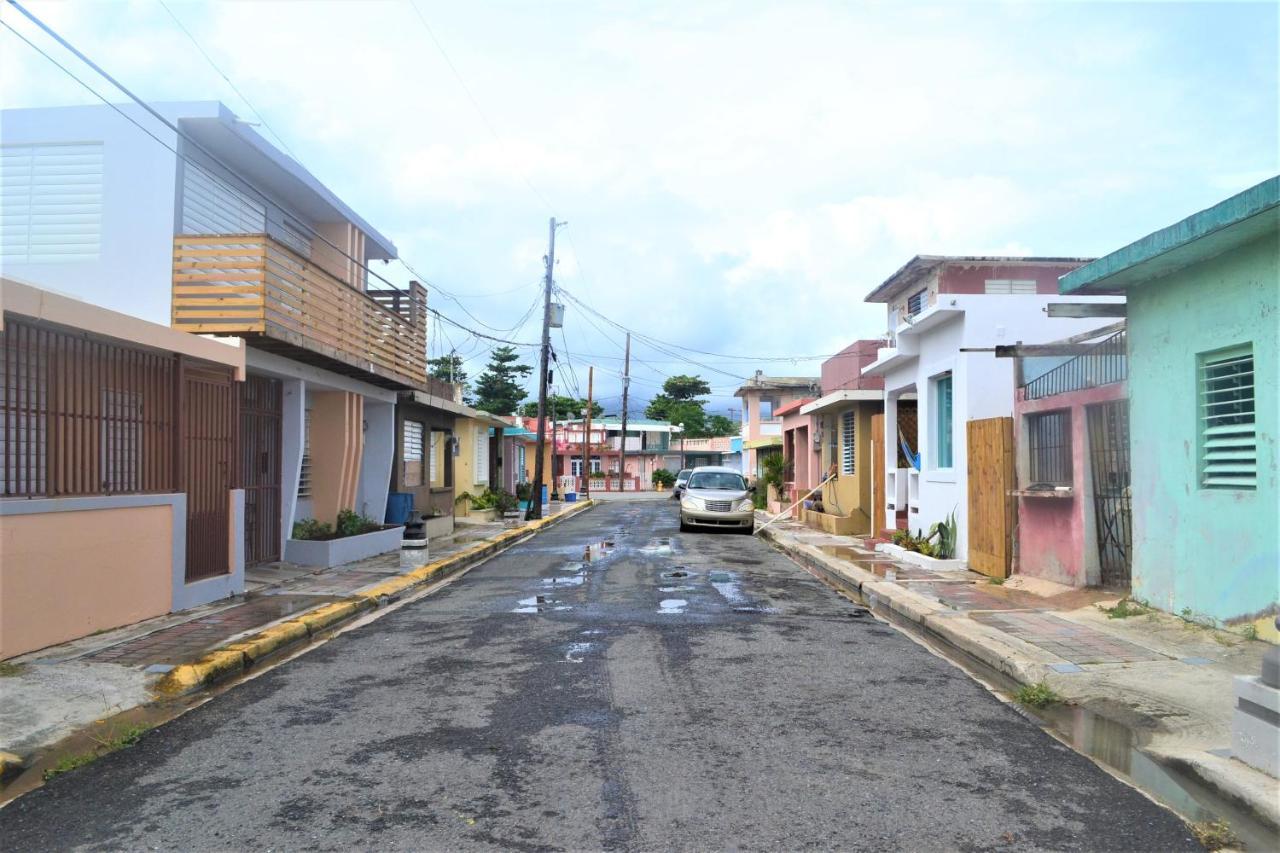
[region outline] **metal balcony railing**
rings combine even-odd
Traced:
[[[1071,391],[1081,390],[1124,381],[1128,375],[1127,344],[1126,330],[1122,330],[1100,342],[1087,352],[1081,354],[1023,385],[1025,400],[1033,400]]]

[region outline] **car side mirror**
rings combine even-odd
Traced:
[[[750,493],[754,493],[758,490],[757,489],[756,485],[750,485],[748,488],[748,492]]]

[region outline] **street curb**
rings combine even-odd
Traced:
[[[955,611],[899,585],[884,581],[872,573],[799,542],[783,541],[784,534],[772,528],[758,531],[761,538],[802,566],[813,570],[838,587],[856,592],[870,609],[900,627],[944,644],[1025,686],[1045,681],[1066,700],[1088,708],[1090,702],[1074,693],[1070,679],[1055,672],[1048,665],[1061,660],[1048,652],[967,618],[957,618]],[[1152,745],[1141,750],[1156,761],[1195,777],[1199,782],[1273,829],[1280,829],[1280,805],[1275,801],[1271,785],[1264,778],[1252,786],[1223,766],[1225,761],[1210,754],[1188,753]],[[1153,729],[1164,730],[1163,719],[1150,709],[1129,708],[1132,713],[1148,721]]]
[[[248,637],[210,649],[199,660],[177,666],[156,683],[154,690],[168,696],[178,696],[196,691],[238,674],[277,651],[309,639],[363,613],[396,601],[408,592],[456,573],[508,548],[516,542],[583,513],[596,505],[594,501],[587,500],[552,517],[536,520],[521,527],[505,530],[491,538],[441,559],[433,561],[340,600],[315,607]]]

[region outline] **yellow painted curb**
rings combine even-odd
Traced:
[[[338,622],[342,621],[358,612],[371,606],[367,600],[355,599],[351,599],[333,603],[299,615],[297,620],[306,626],[308,630],[312,635]]]
[[[503,531],[492,538],[443,558],[424,565],[339,601],[300,614],[294,618],[239,641],[209,651],[200,660],[175,667],[157,683],[156,690],[170,694],[186,693],[240,672],[247,666],[283,647],[341,622],[361,611],[377,607],[382,597],[390,597],[424,584],[448,570],[499,550],[501,546],[552,524],[573,517],[596,503],[589,500],[568,511],[515,528]]]
[[[253,663],[280,648],[293,642],[305,639],[309,636],[307,626],[299,621],[293,620],[270,627],[259,633],[225,647],[229,650],[242,652],[249,663]]]
[[[241,651],[224,648],[213,650],[196,662],[177,666],[163,677],[156,687],[163,692],[170,693],[182,693],[242,671],[245,664],[245,656]]]

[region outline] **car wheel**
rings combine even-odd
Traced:
[[[679,530],[683,533],[688,533],[691,529],[682,516],[680,519]]]
[[[739,532],[746,535],[752,535],[754,532],[754,525],[751,526],[740,528]]]

